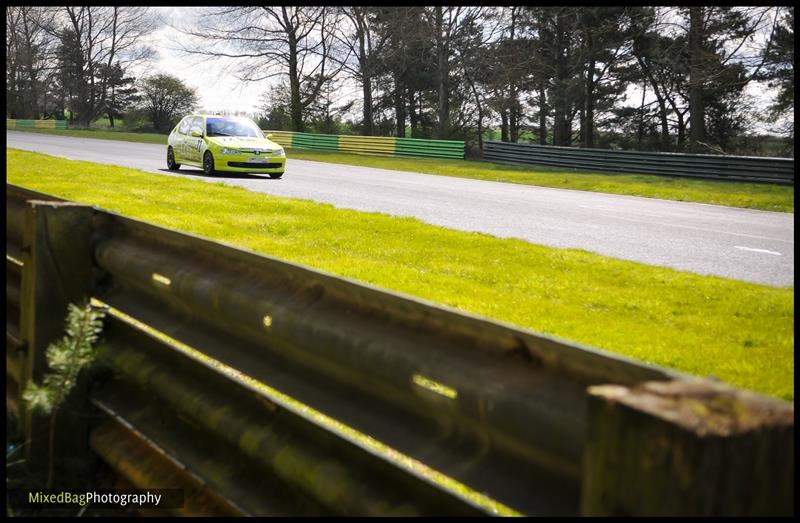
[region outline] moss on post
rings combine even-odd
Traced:
[[[792,515],[794,510],[793,491],[794,456],[793,405],[717,383],[699,379],[664,382],[649,382],[633,388],[609,385],[590,387],[588,393],[588,437],[585,451],[581,511],[585,515]]]

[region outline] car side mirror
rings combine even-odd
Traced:
[[[196,130],[192,130],[191,132],[191,136],[196,137],[201,137],[203,136],[201,132]]]
[[[273,135],[272,133],[268,133],[266,136],[267,139],[271,139]]]

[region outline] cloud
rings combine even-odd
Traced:
[[[177,28],[192,25],[204,8],[168,7],[152,7],[160,20],[159,28],[149,37],[149,44],[156,50],[157,54],[153,61],[138,68],[133,72],[138,77],[162,73],[174,75],[197,90],[203,108],[210,110],[221,110],[255,112],[260,103],[259,96],[267,89],[268,83],[242,82],[226,72],[225,67],[231,65],[224,60],[210,61],[197,57],[186,56],[177,50],[181,41],[186,38]]]

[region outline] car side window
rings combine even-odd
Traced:
[[[181,134],[185,135],[189,134],[190,122],[191,124],[192,118],[186,117],[180,122],[178,132]]]
[[[192,123],[190,128],[190,132],[197,131],[202,135],[204,134],[203,129],[203,118],[201,117],[196,117],[192,119]]]

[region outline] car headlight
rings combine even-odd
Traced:
[[[279,149],[273,153],[273,156],[285,156],[285,152],[284,149]]]
[[[238,149],[222,148],[221,147],[220,152],[220,153],[224,155],[237,155],[241,153]]]

